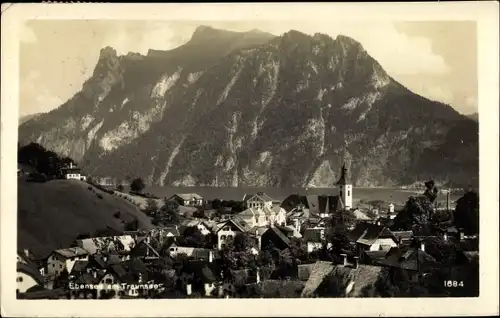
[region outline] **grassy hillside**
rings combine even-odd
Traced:
[[[19,179],[18,184],[18,249],[29,248],[35,257],[46,257],[52,251],[58,248],[68,247],[80,234],[91,234],[101,230],[112,229],[118,231],[123,231],[125,223],[137,219],[139,228],[149,228],[153,227],[149,219],[133,204],[117,196],[103,192],[85,183],[74,180],[55,180],[44,183],[34,183]]]

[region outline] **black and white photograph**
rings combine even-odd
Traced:
[[[17,210],[6,211],[2,194],[2,220],[7,212],[12,220],[8,239],[2,232],[2,247],[8,243],[17,252],[16,273],[2,274],[2,282],[12,279],[9,290],[18,307],[28,300],[75,300],[125,300],[133,308],[134,302],[178,299],[217,300],[220,307],[229,299],[289,299],[319,298],[391,299],[478,299],[483,295],[483,256],[495,267],[489,277],[498,278],[498,232],[485,236],[481,219],[489,219],[489,229],[498,227],[498,178],[498,151],[498,88],[480,79],[480,14],[467,19],[415,19],[389,15],[363,19],[348,19],[332,4],[319,9],[297,4],[290,18],[286,18],[287,4],[274,4],[272,11],[283,10],[275,20],[264,14],[267,4],[241,4],[224,11],[224,4],[190,4],[181,12],[198,11],[193,17],[169,16],[169,5],[149,5],[150,18],[133,11],[107,19],[103,15],[50,18],[51,4],[45,4],[47,17],[31,17],[18,22],[16,61],[16,104],[2,100],[2,109],[10,107],[9,127],[17,131],[7,136],[2,115],[2,146],[9,137],[9,154],[2,148],[2,173],[7,156],[18,169],[9,182]],[[498,5],[486,2],[481,14],[497,11],[487,17],[498,24]],[[479,132],[483,119],[489,123],[492,141]],[[487,167],[480,158],[480,147],[489,147]],[[114,8],[127,5],[107,4],[107,13],[111,16]],[[488,88],[494,99],[479,98]],[[2,266],[14,259],[2,253]],[[498,41],[489,50],[498,54]],[[498,77],[497,60],[491,70]],[[324,11],[315,18],[307,12]],[[483,251],[485,240],[494,245]],[[9,62],[2,51],[2,65]],[[215,19],[208,12],[220,12]]]

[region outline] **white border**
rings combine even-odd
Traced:
[[[234,4],[28,4],[2,5],[2,33],[1,150],[1,314],[5,316],[50,316],[54,317],[73,316],[241,316],[362,316],[485,315],[498,314],[498,144],[499,95],[498,3],[494,1],[452,3],[342,3],[330,4],[324,3]],[[18,121],[19,79],[18,67],[19,33],[21,22],[28,19],[89,19],[154,20],[291,20],[304,20],[308,17],[320,19],[432,21],[455,20],[475,20],[478,24],[478,57],[480,141],[480,181],[481,215],[480,263],[481,277],[479,298],[457,299],[446,298],[394,299],[282,299],[166,300],[61,300],[57,301],[39,300],[15,300],[14,284],[15,270],[14,259],[16,252],[17,192],[15,171]]]

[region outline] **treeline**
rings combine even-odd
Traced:
[[[71,163],[75,164],[74,160],[65,156],[61,156],[54,152],[46,149],[38,143],[33,142],[25,146],[18,145],[18,163],[28,165],[34,168],[38,173],[50,178],[56,178],[60,177],[61,169]]]

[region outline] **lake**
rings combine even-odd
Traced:
[[[307,190],[303,188],[266,188],[244,187],[166,187],[152,186],[145,189],[146,192],[152,193],[162,198],[171,196],[177,193],[196,193],[209,200],[217,198],[227,200],[241,200],[246,193],[264,192],[276,201],[281,201],[291,194],[312,195],[338,195],[338,188],[308,188]],[[393,188],[353,188],[353,199],[356,203],[360,200],[368,201],[373,200],[381,200],[400,205],[405,203],[410,196],[423,193],[423,190],[412,190]],[[455,193],[450,195],[451,202],[455,202],[463,194]],[[445,202],[447,197],[444,195],[439,195],[438,200]]]

